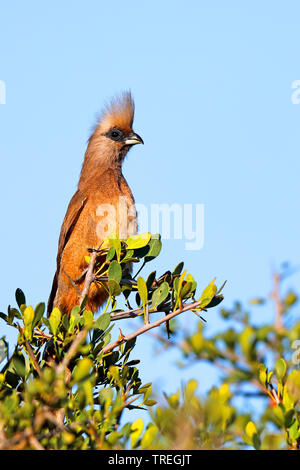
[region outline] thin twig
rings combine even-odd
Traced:
[[[41,369],[40,368],[36,358],[32,349],[27,339],[25,339],[25,343],[26,349],[28,353],[39,376],[41,377],[42,373]]]
[[[97,256],[98,256],[98,252],[97,251],[93,251],[91,255],[90,260],[86,274],[85,279],[84,285],[80,296],[79,299],[79,304],[81,305],[83,301],[88,294],[90,287],[90,286],[94,279],[94,268]]]
[[[132,309],[125,311],[124,311],[111,315],[111,320],[114,321],[131,318],[134,318],[144,313],[144,309],[139,307],[138,308]],[[149,315],[151,313],[158,313],[162,312],[165,313],[169,313],[171,309],[171,303],[167,304],[162,308],[160,307],[158,310],[157,306],[149,311]],[[146,304],[149,305],[149,303]]]
[[[163,323],[169,320],[186,311],[191,310],[196,308],[200,306],[200,301],[188,304],[183,307],[179,308],[178,309],[151,323],[145,324],[140,328],[134,332],[106,346],[101,350],[99,354],[105,354],[111,351],[116,347],[123,343],[128,341],[146,332],[151,329],[155,328],[159,326]]]
[[[120,282],[120,284],[128,285],[135,286],[133,287],[137,286],[137,282],[133,280],[129,279],[122,278]],[[108,276],[95,276],[95,280],[99,282],[107,282],[108,280]]]
[[[151,323],[149,321],[149,304],[147,303],[146,307],[146,311],[145,318],[146,324],[147,324]]]
[[[29,444],[34,448],[32,449],[39,450],[45,450],[45,449],[40,443],[37,438],[33,435],[32,434],[29,438]]]

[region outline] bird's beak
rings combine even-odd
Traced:
[[[143,140],[139,135],[135,133],[130,133],[126,138],[124,142],[126,146],[127,145],[144,144]]]

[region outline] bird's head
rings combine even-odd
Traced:
[[[98,156],[98,160],[101,156],[102,163],[106,162],[111,165],[115,163],[122,163],[129,149],[134,145],[144,143],[142,139],[138,134],[134,132],[132,128],[134,116],[134,102],[130,92],[125,92],[112,100],[105,107],[99,119],[94,132],[90,138],[88,151],[94,153],[94,157]]]

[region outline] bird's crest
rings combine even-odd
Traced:
[[[99,120],[99,126],[104,130],[108,130],[114,127],[121,129],[125,131],[130,131],[132,127],[134,115],[134,102],[132,96],[130,92],[125,92],[120,95],[115,97],[108,103],[106,105]]]

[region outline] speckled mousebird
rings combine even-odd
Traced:
[[[48,303],[48,316],[54,307],[58,307],[62,313],[70,314],[73,307],[78,304],[80,291],[84,282],[83,272],[87,265],[85,258],[89,248],[98,248],[102,241],[99,232],[103,218],[99,217],[99,207],[114,206],[116,213],[116,232],[119,236],[119,224],[120,218],[125,215],[119,212],[124,210],[124,204],[119,204],[120,199],[125,202],[125,210],[128,210],[128,226],[130,230],[127,235],[131,235],[135,232],[137,227],[133,196],[131,191],[122,173],[122,164],[127,153],[132,146],[143,142],[142,138],[132,130],[134,114],[134,102],[130,92],[125,92],[106,105],[88,142],[77,189],[70,202],[62,225],[58,245],[57,266]],[[107,298],[106,291],[97,284],[92,283],[89,293],[87,309],[95,312]]]

